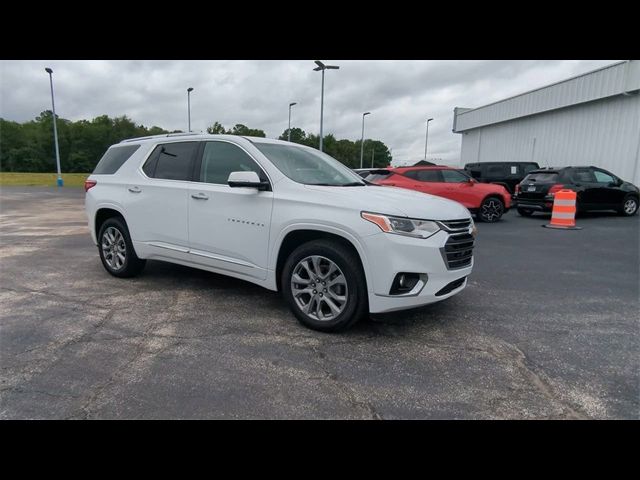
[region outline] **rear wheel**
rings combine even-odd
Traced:
[[[619,213],[625,216],[632,216],[638,212],[638,198],[632,195],[629,195],[625,197],[619,210]]]
[[[517,208],[518,213],[522,216],[528,217],[532,216],[534,212],[532,209],[522,208]]]
[[[477,215],[479,220],[489,223],[493,223],[499,221],[502,216],[504,212],[504,202],[496,197],[487,197],[482,203],[478,211]]]
[[[327,332],[334,332],[346,329],[367,313],[368,305],[366,283],[359,259],[350,249],[338,242],[329,240],[316,240],[304,244],[295,249],[284,264],[281,280],[283,294],[293,313],[302,324],[312,329]]]
[[[117,217],[113,217],[108,219],[101,225],[98,236],[99,246],[99,254],[103,265],[107,272],[117,277],[131,277],[136,275],[141,272],[147,261],[138,258],[134,250],[127,227],[123,219]]]

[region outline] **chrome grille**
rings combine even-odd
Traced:
[[[473,257],[474,238],[470,233],[451,234],[444,247],[440,249],[446,265],[449,270],[457,269],[466,267],[470,265]]]
[[[466,219],[450,220],[442,220],[437,222],[445,229],[450,232],[460,232],[467,231],[471,225],[471,218]]]

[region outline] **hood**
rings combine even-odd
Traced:
[[[440,197],[402,188],[385,186],[342,187],[312,186],[308,185],[304,188],[323,195],[322,201],[327,204],[337,204],[369,212],[421,219],[436,220],[448,220],[470,218],[470,212],[460,203]]]

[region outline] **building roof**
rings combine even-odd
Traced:
[[[557,109],[618,95],[631,95],[640,93],[640,61],[634,60],[625,60],[579,75],[476,108],[454,108],[453,132],[457,133],[491,124],[502,122]]]

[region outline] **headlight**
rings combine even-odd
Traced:
[[[375,224],[384,232],[410,236],[420,238],[427,238],[437,233],[440,229],[436,222],[427,220],[420,220],[363,212],[361,214],[362,218]]]

